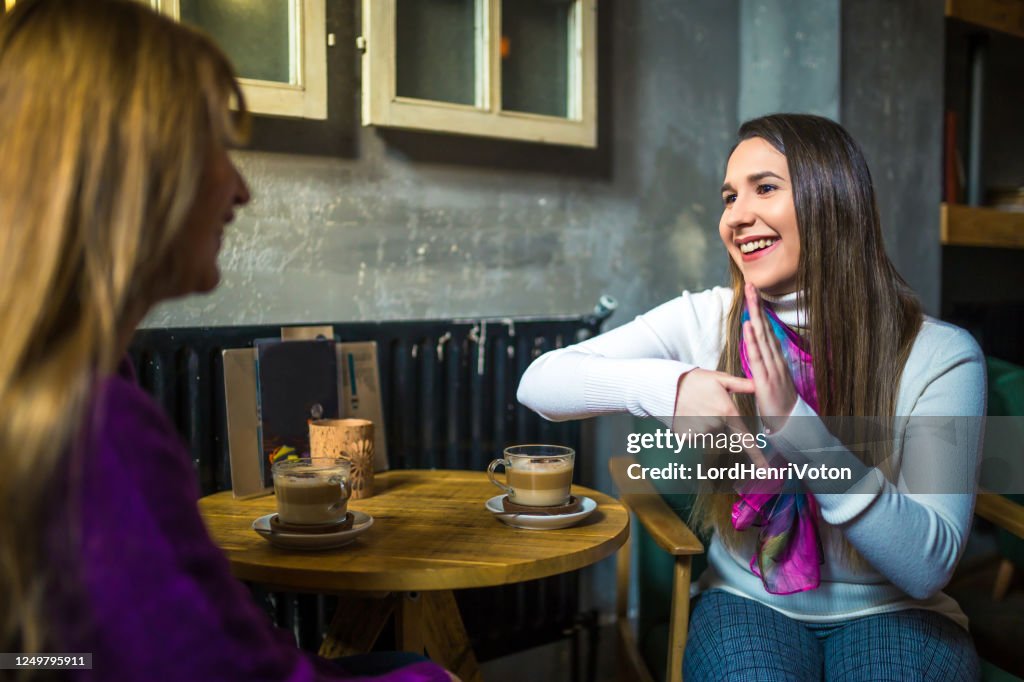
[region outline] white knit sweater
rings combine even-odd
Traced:
[[[795,619],[811,622],[829,622],[902,609],[921,608],[941,612],[966,628],[967,619],[954,601],[941,592],[963,552],[972,519],[985,407],[985,375],[983,354],[971,336],[960,328],[926,317],[904,368],[899,387],[895,427],[902,472],[925,472],[928,490],[958,492],[935,494],[908,493],[902,475],[894,486],[875,469],[849,493],[815,493],[824,526],[838,527],[872,567],[858,570],[843,562],[835,543],[827,543],[820,588],[792,595],[770,595],[748,567],[754,540],[734,554],[714,537],[708,551],[709,566],[694,590],[717,588],[757,600]],[[731,289],[716,288],[698,293],[687,292],[620,327],[582,343],[545,354],[531,364],[520,383],[517,399],[549,420],[559,421],[627,411],[640,417],[672,417],[679,377],[693,368],[716,369],[724,344],[724,323],[732,301]],[[859,464],[859,459],[834,438],[807,403],[799,399],[789,421],[768,439],[781,451],[799,451],[814,463],[816,456],[832,465]],[[954,437],[904,439],[908,416],[978,417],[958,422],[961,426]],[[794,295],[772,300],[773,308],[783,322],[797,329],[806,325]]]

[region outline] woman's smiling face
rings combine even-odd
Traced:
[[[773,295],[782,295],[796,290],[800,250],[800,242],[792,186],[786,157],[762,138],[751,138],[741,142],[730,156],[722,189],[723,211],[719,228],[721,238],[729,254],[740,270],[745,281],[753,284],[760,290]]]

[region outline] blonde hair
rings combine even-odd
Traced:
[[[0,613],[4,651],[39,652],[59,644],[47,622],[46,598],[55,570],[44,555],[44,534],[29,519],[44,518],[46,498],[64,482],[75,484],[69,468],[71,446],[80,431],[96,378],[114,372],[131,328],[154,302],[173,293],[180,270],[177,239],[196,194],[207,154],[214,141],[244,136],[245,104],[228,60],[205,36],[159,15],[133,0],[24,0],[0,20],[0,327],[0,495],[5,513],[0,524]]]

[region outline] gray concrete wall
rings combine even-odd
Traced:
[[[917,292],[929,314],[939,314],[941,250],[938,240],[938,205],[940,200],[944,22],[941,4],[928,0],[894,3],[883,0],[742,0],[740,6],[739,120],[777,111],[811,112],[840,121],[862,146],[873,174],[888,252],[903,276]]]
[[[740,20],[739,117],[741,121],[767,114],[779,112],[809,113],[839,120],[840,40],[840,0],[741,0]]]
[[[927,313],[939,314],[941,249],[938,238],[942,151],[944,22],[942,3],[931,0],[908,0],[902,3],[885,0],[848,0],[842,4],[842,52],[841,121],[862,146],[871,169],[877,194],[887,249],[899,271],[921,298]]]
[[[608,1],[601,2],[601,151],[593,153],[429,134],[384,134],[359,127],[350,110],[337,119],[351,144],[335,157],[239,151],[237,161],[252,185],[254,200],[229,231],[222,257],[223,286],[211,295],[161,305],[144,323],[151,326],[499,315],[547,315],[587,311],[602,292],[616,295],[623,304],[618,323],[683,288],[701,288],[724,281],[726,263],[717,243],[718,182],[737,122],[770,110],[810,111],[839,117],[864,147],[875,177],[890,253],[932,312],[938,303],[939,249],[935,236],[940,164],[942,13],[930,0],[896,3],[877,0],[841,3],[841,32],[837,2],[746,0],[708,5],[670,0]],[[347,91],[332,97],[332,107],[354,109],[358,94],[356,55],[352,50],[332,72]],[[356,17],[351,0],[331,0],[348,17]],[[836,53],[841,61],[841,87],[836,88]],[[288,137],[279,135],[274,146],[286,149]]]
[[[382,134],[351,124],[355,151],[350,158],[238,151],[236,161],[252,186],[253,200],[229,229],[221,259],[223,284],[214,294],[160,305],[144,323],[154,326],[581,313],[590,310],[601,293],[611,293],[621,301],[620,322],[687,287],[704,288],[723,280],[725,257],[717,242],[718,185],[736,120],[736,2],[716,3],[714,7],[671,0],[602,2],[601,152],[593,153],[423,133]],[[355,72],[354,60],[341,68]]]

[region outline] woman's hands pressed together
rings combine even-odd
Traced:
[[[740,415],[730,395],[734,393],[755,393],[755,386],[752,380],[735,376],[722,372],[694,368],[682,376],[678,384],[675,411],[676,417],[686,417],[694,420],[694,426],[701,425],[700,431],[714,431],[721,430],[723,422]]]
[[[755,393],[755,386],[753,380],[733,376],[722,372],[699,369],[693,369],[681,377],[678,384],[673,430],[678,434],[691,430],[701,433],[716,433],[720,432],[746,434],[747,430],[730,394],[737,393]],[[766,459],[758,448],[744,448],[755,465],[766,466]]]
[[[744,290],[750,320],[744,323],[742,332],[746,347],[748,363],[752,377],[756,401],[761,420],[770,431],[776,431],[782,428],[796,404],[797,392],[788,366],[779,342],[764,318],[760,296],[753,284],[747,283]]]
[[[690,429],[701,432],[716,432],[727,431],[742,433],[746,431],[732,397],[733,393],[754,394],[759,414],[764,425],[772,432],[782,428],[796,404],[797,391],[779,342],[765,318],[759,293],[754,285],[747,283],[744,289],[750,319],[744,323],[742,331],[751,378],[738,377],[722,372],[694,368],[679,379],[676,398],[674,430],[680,433]],[[764,463],[763,453],[755,449],[747,451],[754,463]]]

